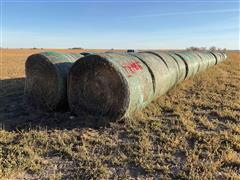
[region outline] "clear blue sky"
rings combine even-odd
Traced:
[[[48,0],[43,1],[33,0],[24,1],[16,0],[2,0],[1,15],[2,13],[2,46],[10,48],[27,48],[31,47],[56,48],[68,48],[72,47],[95,48],[138,48],[162,49],[185,48],[190,46],[207,47],[214,46],[222,48],[235,49],[239,49],[239,1],[233,1],[229,0],[221,1],[194,0],[176,1],[163,1],[159,0],[151,1],[113,1],[83,1],[79,0],[71,1],[59,1],[55,2]]]

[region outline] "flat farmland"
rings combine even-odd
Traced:
[[[69,112],[46,113],[29,110],[24,103],[23,95],[25,76],[24,64],[29,55],[46,50],[36,49],[1,49],[0,104],[0,119],[1,125],[4,130],[0,130],[0,178],[11,179],[100,179],[113,178],[128,179],[132,178],[147,179],[165,179],[169,178],[180,179],[225,179],[229,178],[236,179],[240,178],[240,51],[227,51],[228,60],[217,65],[200,74],[178,85],[130,119],[126,119],[110,124],[106,127],[97,128],[87,124],[81,124],[78,119]],[[80,52],[85,50],[63,50],[59,49],[51,51],[66,52]],[[107,50],[88,50],[101,52]]]

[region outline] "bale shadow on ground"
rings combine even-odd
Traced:
[[[24,98],[24,90],[25,78],[15,78],[13,79],[8,79],[0,80],[1,89],[0,90],[0,100],[1,104],[0,109],[0,128],[9,131],[21,130],[36,129],[68,129],[68,130],[76,128],[97,128],[101,126],[105,126],[106,124],[99,125],[96,120],[96,123],[91,123],[92,121],[91,117],[76,117],[67,109],[63,111],[59,112],[45,112],[31,108],[25,103]],[[85,120],[88,119],[88,121]]]

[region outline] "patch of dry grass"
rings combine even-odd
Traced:
[[[0,108],[1,118],[9,121],[13,120],[21,122],[27,120],[14,131],[0,131],[0,177],[21,179],[40,178],[58,179],[71,178],[77,179],[100,178],[148,178],[153,177],[157,178],[194,179],[224,179],[229,178],[236,179],[240,178],[240,84],[240,59],[239,52],[228,52],[229,60],[218,65],[195,77],[180,84],[166,95],[161,97],[131,119],[127,119],[116,123],[111,123],[109,127],[94,129],[80,126],[75,118],[68,113],[39,114],[26,111],[22,102],[22,96],[23,80],[17,79],[9,81],[3,80],[5,89],[1,91],[0,101],[7,104]],[[11,65],[15,67],[24,62],[20,60]],[[21,77],[22,69],[20,74],[6,75],[12,77]]]

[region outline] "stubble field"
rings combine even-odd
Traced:
[[[142,179],[164,179],[168,178],[181,179],[240,179],[240,51],[228,51],[228,60],[180,84],[176,87],[130,119],[124,119],[106,127],[96,128],[87,124],[81,124],[70,112],[46,113],[32,111],[26,108],[23,99],[24,80],[25,76],[24,69],[24,63],[29,55],[43,50],[11,49],[1,49],[2,53],[1,61],[0,92],[0,118],[1,126],[6,130],[0,130],[0,178],[11,179],[37,179],[41,178],[54,179],[114,179],[118,178],[123,179],[137,178]],[[79,52],[79,50],[55,50],[62,52]]]

